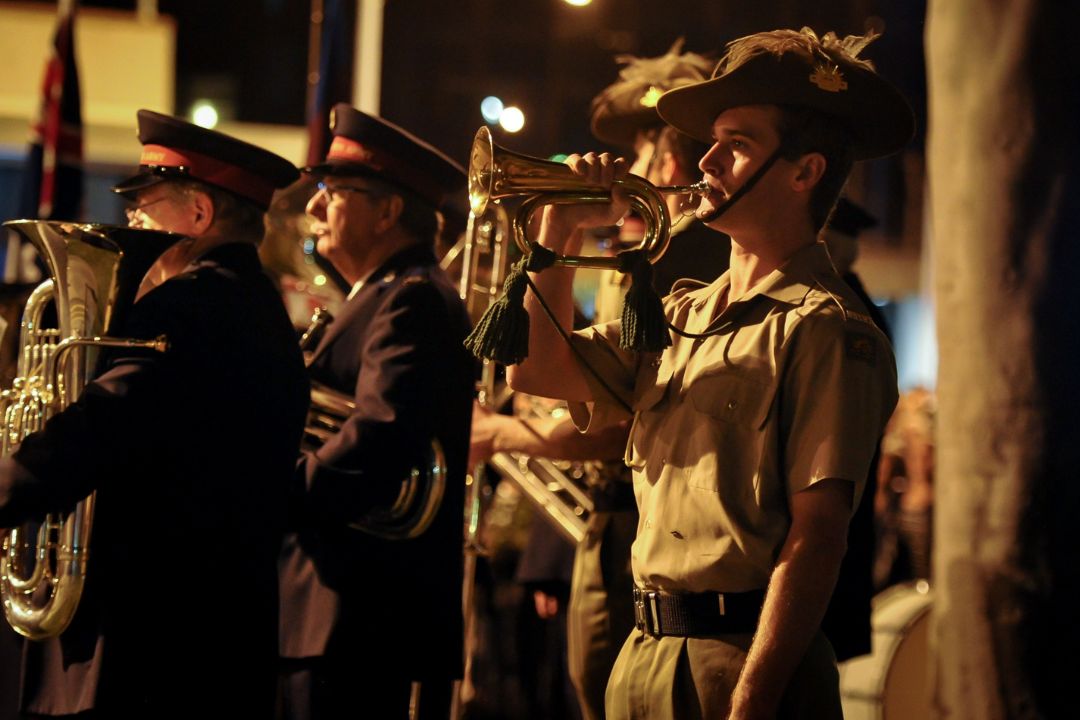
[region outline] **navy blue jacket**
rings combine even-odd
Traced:
[[[57,639],[27,645],[23,709],[53,715],[96,707],[103,716],[197,717],[213,706],[246,717],[270,717],[274,704],[278,608],[276,562],[285,527],[286,504],[309,397],[308,383],[294,331],[278,294],[262,270],[254,245],[234,242],[216,248],[136,302],[119,334],[145,339],[165,333],[170,344],[168,352],[117,350],[104,362],[104,371],[67,410],[53,417],[41,432],[26,438],[15,455],[0,462],[0,526],[11,526],[43,512],[66,509],[94,489],[97,495],[87,586],[72,625]]]
[[[298,469],[299,482],[306,490],[295,533],[288,537],[282,555],[282,655],[290,658],[323,657],[338,667],[362,667],[374,657],[385,672],[417,680],[460,677],[462,654],[462,552],[464,476],[468,450],[475,363],[462,344],[470,326],[465,308],[429,248],[416,244],[396,254],[373,273],[332,322],[314,352],[309,366],[311,378],[352,397],[357,407],[340,432],[315,453],[304,454]],[[402,478],[425,458],[432,438],[439,438],[448,460],[447,489],[433,526],[413,540],[384,540],[347,527],[349,521],[397,496]]]

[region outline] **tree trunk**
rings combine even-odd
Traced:
[[[928,161],[940,351],[934,562],[935,604],[931,629],[932,687],[937,717],[983,719],[1054,717],[1071,706],[1080,635],[1077,541],[1069,525],[1080,525],[1080,180],[1078,151],[1080,87],[1077,54],[1077,3],[1072,0],[932,0],[928,12],[927,40],[929,119]]]

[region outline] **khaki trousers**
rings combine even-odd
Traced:
[[[620,512],[595,512],[590,516],[585,537],[576,549],[567,619],[568,649],[568,668],[585,720],[602,720],[604,716],[604,698],[609,676],[627,634],[633,629],[634,620],[632,594],[633,582],[630,566],[630,550],[636,531],[638,512],[632,510]]]
[[[729,707],[729,701],[745,659],[752,638],[750,634],[725,636],[714,638],[654,637],[634,629],[624,644],[612,672],[606,695],[606,717],[610,720],[725,720]],[[823,634],[819,631],[786,689],[777,689],[783,696],[777,720],[842,720],[836,663],[832,648]]]

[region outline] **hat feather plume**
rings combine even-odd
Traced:
[[[628,54],[622,54],[615,57],[615,61],[623,66],[619,73],[619,79],[596,97],[593,102],[593,110],[608,104],[618,105],[635,103],[653,88],[661,93],[674,88],[699,82],[707,78],[715,62],[702,55],[690,52],[683,53],[684,38],[678,38],[664,55],[651,58],[642,58]]]
[[[828,32],[820,37],[810,27],[804,27],[800,30],[778,30],[760,33],[734,40],[727,47],[727,52],[715,71],[714,76],[733,70],[757,55],[769,53],[779,57],[790,52],[812,59],[816,58],[828,62],[859,66],[868,70],[874,70],[873,62],[857,56],[869,45],[881,35],[872,29],[864,35],[848,35],[841,39],[835,32]]]

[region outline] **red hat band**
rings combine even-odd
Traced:
[[[185,168],[191,178],[214,185],[235,193],[253,201],[264,207],[269,207],[275,188],[273,184],[262,177],[237,166],[223,162],[212,157],[188,150],[179,150],[160,145],[148,144],[143,146],[139,165],[148,166]]]
[[[337,161],[363,165],[413,190],[436,205],[440,202],[443,194],[442,188],[428,176],[378,148],[365,145],[357,141],[340,135],[334,137],[327,156],[327,161]]]

